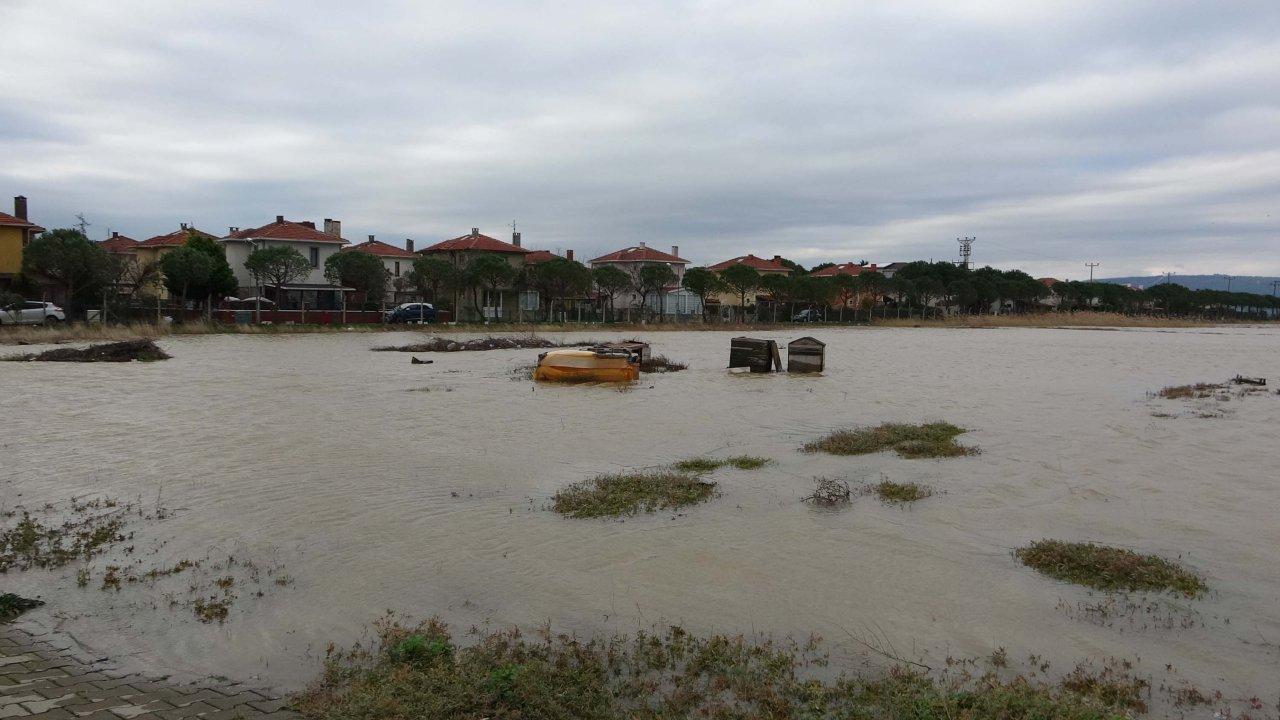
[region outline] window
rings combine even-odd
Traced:
[[[394,261],[394,276],[399,277],[401,274],[401,267],[399,261]]]
[[[319,268],[319,247],[309,247],[310,263],[312,268]]]

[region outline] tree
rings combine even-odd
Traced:
[[[845,308],[857,298],[859,289],[859,284],[854,276],[841,273],[832,277],[831,279],[835,297],[840,306],[840,311],[839,320],[843,322]]]
[[[277,303],[283,299],[284,287],[306,277],[311,271],[310,261],[298,251],[290,247],[279,245],[259,248],[250,253],[244,265],[260,287],[268,281],[277,287]],[[254,321],[260,321],[260,315]]]
[[[797,281],[800,276],[794,277],[788,275],[768,274],[760,276],[759,287],[769,294],[773,312],[773,321],[778,322],[778,309],[780,305],[794,297]]]
[[[631,278],[626,272],[613,265],[606,265],[592,269],[592,279],[601,295],[607,299],[606,308],[606,320],[611,319],[615,297],[631,287]]]
[[[210,270],[208,278],[202,287],[193,287],[189,290],[193,296],[201,296],[205,298],[205,308],[206,318],[211,316],[214,296],[220,298],[238,290],[238,282],[226,258],[225,247],[212,238],[189,231],[184,246],[203,254],[210,260]]]
[[[335,253],[326,259],[324,272],[326,280],[332,284],[351,288],[364,296],[366,305],[376,305],[381,303],[385,296],[389,274],[382,260],[372,254],[358,250],[348,250]]]
[[[473,302],[477,314],[483,318],[483,314],[478,297],[481,289],[488,289],[496,295],[501,287],[509,285],[516,275],[516,269],[504,258],[495,254],[483,254],[474,258],[467,267],[466,275],[473,292]]]
[[[696,267],[686,270],[682,280],[682,286],[687,290],[698,297],[702,308],[704,322],[706,315],[706,305],[707,297],[723,287],[718,277],[715,273],[703,267]]]
[[[164,284],[171,294],[179,298],[180,309],[184,306],[189,293],[195,290],[198,296],[200,290],[208,287],[213,270],[213,262],[206,254],[187,246],[180,246],[163,255],[159,261],[160,269],[164,276]],[[182,313],[178,313],[179,321]]]
[[[590,291],[592,280],[592,272],[580,262],[563,258],[554,258],[535,266],[532,272],[533,285],[550,298],[548,309],[548,321],[554,321],[555,304],[558,298],[562,311],[566,308],[567,298],[573,295],[581,295]]]
[[[424,296],[429,289],[432,302],[439,306],[441,288],[448,287],[456,282],[459,273],[456,267],[447,261],[437,257],[423,256],[415,259],[408,275],[409,282],[416,286]]]
[[[721,272],[720,278],[729,291],[739,296],[740,322],[745,320],[745,303],[747,295],[760,287],[760,274],[753,268],[743,264],[735,264]]]
[[[31,241],[23,250],[22,271],[25,275],[44,276],[61,286],[66,294],[69,314],[77,317],[81,316],[82,299],[95,297],[101,286],[109,281],[111,273],[110,261],[107,254],[97,244],[90,241],[79,230],[67,228],[48,231]]]
[[[677,276],[674,270],[668,265],[664,263],[645,263],[639,267],[634,280],[636,291],[640,294],[642,315],[646,309],[648,296],[651,292],[657,296],[658,304],[657,311],[661,319],[663,312],[663,299],[666,287],[676,282]]]
[[[794,289],[795,297],[810,307],[819,306],[823,307],[823,316],[825,320],[827,310],[834,295],[834,287],[828,278],[809,275],[795,278]]]

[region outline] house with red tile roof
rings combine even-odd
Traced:
[[[123,235],[118,232],[113,231],[110,237],[102,241],[98,241],[98,245],[106,252],[110,254],[116,254],[136,256],[136,249],[141,242]]]
[[[136,243],[132,249],[132,253],[140,266],[158,263],[161,257],[176,248],[184,245],[189,237],[193,236],[216,239],[215,235],[195,228],[188,223],[180,223],[180,228],[171,232],[151,237]],[[163,283],[162,277],[156,275],[154,280],[140,289],[145,295],[158,296],[163,299],[168,297],[168,292]]]
[[[510,243],[480,233],[479,229],[473,227],[468,234],[442,241],[417,252],[422,256],[443,259],[460,271],[465,271],[473,261],[482,256],[500,257],[518,271],[523,270],[526,256],[531,252],[521,246],[521,233],[513,232]],[[516,320],[522,315],[521,300],[514,286],[495,289],[471,288],[472,297],[464,299],[455,291],[453,299],[453,307],[456,319],[465,321]]]
[[[770,261],[750,254],[748,254],[727,260],[708,266],[707,269],[718,274],[728,268],[735,265],[745,265],[754,269],[762,275],[770,274],[785,275],[790,275],[793,269],[782,263],[782,257],[776,254]]]
[[[29,221],[27,217],[27,197],[17,195],[14,199],[14,211],[12,215],[0,211],[0,288],[7,288],[12,282],[14,277],[21,271],[23,252],[28,243],[45,229]]]
[[[856,276],[866,272],[876,272],[878,267],[874,264],[862,265],[856,263],[851,262],[842,264],[829,266],[809,273],[813,277],[833,277],[837,275],[847,275]]]
[[[313,221],[288,221],[281,215],[277,215],[275,221],[259,227],[246,229],[230,228],[228,235],[218,240],[226,249],[228,261],[239,283],[241,296],[257,295],[258,289],[255,280],[244,265],[250,254],[257,249],[278,246],[293,248],[308,260],[310,268],[306,276],[285,287],[263,285],[263,293],[277,302],[280,309],[294,309],[302,307],[319,310],[337,310],[342,308],[344,289],[328,282],[324,275],[324,261],[349,243],[341,237],[341,222],[325,218],[323,230],[317,229]]]
[[[398,296],[410,288],[406,277],[411,270],[414,260],[419,257],[413,250],[413,239],[406,239],[404,248],[377,240],[374,235],[369,235],[365,242],[344,247],[338,252],[363,252],[374,256],[381,260],[387,272],[389,280],[386,301],[394,303],[398,302]],[[416,295],[410,291],[409,295]]]
[[[659,310],[662,315],[684,316],[689,315],[702,315],[701,299],[696,295],[684,289],[682,283],[684,272],[689,261],[680,257],[678,246],[672,246],[670,253],[648,247],[643,241],[637,245],[624,248],[592,259],[589,264],[592,269],[607,266],[617,267],[637,279],[640,269],[645,265],[654,263],[667,265],[674,272],[676,279],[660,293],[661,297],[647,297],[642,299],[638,292],[621,293],[613,298],[613,310],[639,308],[643,307],[652,310]]]

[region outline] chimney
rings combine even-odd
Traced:
[[[409,252],[414,252],[414,242],[412,238],[407,238],[405,242],[405,249]]]
[[[679,257],[679,250],[678,246],[673,245],[672,247],[671,245],[671,255],[676,256],[674,257]]]
[[[375,242],[375,235],[370,233],[367,237],[369,243]]]
[[[574,261],[574,249],[567,249],[565,256],[567,260]]]
[[[113,239],[119,237],[119,232],[117,231],[112,231],[111,235]]]
[[[189,229],[188,227],[188,223],[183,222],[185,223],[180,223],[180,228],[183,232]]]
[[[311,229],[315,229],[315,225],[313,221],[302,221],[300,224]]]
[[[521,247],[521,233],[513,231],[512,238],[512,244],[517,247]]]
[[[479,234],[478,228],[474,227],[471,230],[471,236],[474,237],[478,236]]]
[[[16,196],[14,199],[14,216],[21,220],[25,221],[28,219],[27,214],[27,198],[24,196]]]
[[[780,255],[775,255],[772,260],[776,263],[781,264],[782,259]]]
[[[233,226],[229,226],[228,231],[229,229],[228,236],[233,235],[239,230],[237,227]]]
[[[640,241],[638,244],[638,247],[643,249],[644,247],[645,249],[646,245],[644,241]]]
[[[277,215],[276,218],[275,222],[278,223],[283,223],[284,221],[284,216],[282,215]]]
[[[336,220],[325,218],[324,221],[324,233],[336,237],[341,237],[341,222]]]

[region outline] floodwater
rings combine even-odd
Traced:
[[[91,585],[77,588],[74,568],[3,575],[5,589],[43,595],[49,604],[24,621],[58,626],[92,649],[143,667],[186,675],[223,674],[292,689],[313,677],[327,642],[350,643],[387,608],[416,617],[438,614],[462,631],[474,624],[538,626],[588,633],[679,623],[693,630],[824,636],[842,668],[882,664],[863,644],[939,666],[946,656],[983,656],[1002,646],[1014,661],[1037,653],[1063,672],[1083,658],[1124,657],[1155,677],[1273,703],[1280,670],[1280,397],[1271,392],[1223,403],[1152,400],[1146,393],[1167,385],[1224,380],[1237,374],[1280,379],[1280,328],[1231,327],[1169,330],[1003,329],[821,329],[829,369],[822,376],[742,376],[726,373],[729,332],[642,332],[656,352],[690,363],[683,373],[646,376],[628,392],[605,386],[536,386],[511,372],[536,360],[536,349],[432,355],[432,365],[411,365],[408,354],[369,352],[371,346],[412,342],[419,333],[175,337],[159,342],[175,359],[154,364],[5,364],[0,367],[0,505],[33,507],[88,493],[171,508],[169,518],[136,523],[133,556],[112,556],[142,568],[231,554],[292,578],[284,586],[241,580],[226,624],[201,624],[187,606],[187,579],[170,581],[165,594],[142,583],[101,591],[96,580],[108,558],[95,560]],[[1206,577],[1213,592],[1198,601],[1162,600],[1100,620],[1083,607],[1102,598],[1023,568],[1011,549],[1041,537],[1103,542],[1177,558]],[[558,487],[603,472],[651,466],[699,455],[746,453],[777,460],[761,471],[717,470],[720,498],[685,511],[618,520],[568,520],[544,507]],[[801,443],[844,425],[944,420],[972,429],[959,441],[982,448],[977,457],[908,461],[890,453],[847,458],[797,453]],[[816,476],[843,477],[856,486],[888,479],[927,483],[940,493],[904,510],[863,495],[847,511],[821,511],[802,503]],[[760,333],[785,342],[801,333]]]

